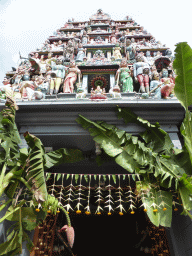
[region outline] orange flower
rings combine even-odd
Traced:
[[[111,215],[111,212],[108,212],[108,215]]]
[[[100,215],[101,213],[102,212],[97,212],[97,215]]]
[[[47,213],[51,213],[50,209],[49,211],[48,209]]]
[[[158,209],[154,209],[153,212],[158,212]]]
[[[84,213],[87,215],[91,214],[91,212],[87,211]]]
[[[178,211],[178,208],[174,208],[174,211]]]
[[[134,214],[136,212],[132,211],[131,210],[131,214]]]
[[[144,209],[144,212],[147,212],[147,209]]]
[[[122,217],[123,213],[124,212],[119,212],[119,216],[120,214]]]
[[[41,210],[38,208],[34,210],[37,212],[39,212]]]
[[[164,211],[166,211],[168,209],[164,207],[163,210]]]
[[[58,213],[60,213],[59,209],[57,212]]]
[[[81,210],[77,210],[76,213],[79,214],[81,213]]]

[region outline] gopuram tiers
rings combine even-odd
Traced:
[[[147,31],[130,17],[128,16],[123,20],[112,20],[110,16],[99,9],[96,14],[92,15],[88,21],[77,22],[72,19],[67,22],[50,36],[41,47],[30,53],[27,58],[21,57],[19,66],[11,72],[7,72],[1,88],[1,98],[13,91],[16,100],[47,100],[57,98],[73,100],[97,100],[95,101],[117,99],[122,100],[144,98],[166,99],[170,99],[174,97],[174,73],[172,69],[172,64],[173,58],[170,49],[157,40]]]

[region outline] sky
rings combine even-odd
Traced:
[[[189,0],[162,0],[158,1],[152,0],[124,0],[120,1],[104,0],[53,0],[35,0],[31,1],[27,0],[0,0],[0,84],[1,84],[6,72],[12,70],[12,67],[17,67],[19,59],[19,51],[23,57],[27,57],[30,52],[34,51],[41,46],[49,36],[53,35],[53,32],[63,26],[69,19],[73,18],[77,21],[83,21],[88,20],[91,15],[96,13],[98,9],[102,9],[104,13],[108,13],[112,19],[124,19],[127,15],[132,17],[136,22],[142,26],[158,40],[171,49],[174,54],[175,45],[180,42],[187,42],[192,48],[191,17],[191,8]]]

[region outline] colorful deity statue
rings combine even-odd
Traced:
[[[118,44],[113,48],[113,56],[115,60],[121,60],[122,59],[121,50],[121,49]]]
[[[47,70],[46,69],[46,62],[44,58],[44,55],[41,55],[40,62],[39,61],[40,68],[40,72],[41,74],[45,74]]]
[[[154,98],[159,99],[161,99],[161,89],[160,87],[162,83],[159,81],[159,74],[158,72],[154,72],[152,81],[150,83],[150,91],[152,91],[153,89],[154,93]]]
[[[164,85],[161,89],[162,98],[166,99],[171,96],[171,93],[173,96],[174,92],[174,88],[175,84],[173,77],[168,75],[168,71],[167,69],[163,69],[162,72],[162,78],[160,80],[163,84]]]
[[[119,78],[122,85],[122,92],[133,92],[133,80],[130,74],[131,72],[127,64],[127,62],[126,58],[123,58],[121,62],[120,67],[117,71],[116,75],[115,79],[116,77],[117,83],[116,83],[118,86]]]
[[[94,101],[107,100],[107,96],[105,94],[105,90],[102,90],[100,86],[96,86],[98,87],[94,90],[92,88],[91,92],[91,96],[90,99]]]
[[[65,49],[64,48],[64,53],[63,53],[65,61],[71,61],[69,60],[73,59],[74,55],[74,50],[73,41],[71,40],[69,40],[67,45]]]
[[[76,62],[83,62],[83,61],[86,56],[86,49],[82,47],[84,46],[80,43],[78,49],[77,57],[76,58]]]
[[[85,45],[88,43],[88,36],[85,30],[83,31],[82,40],[82,44]]]
[[[131,60],[135,59],[135,50],[133,46],[131,45],[131,41],[132,40],[128,39],[126,41],[126,47],[125,51],[126,49],[126,54],[127,60]]]
[[[53,93],[57,94],[65,76],[65,67],[66,66],[62,65],[62,61],[61,59],[57,59],[57,64],[51,66],[52,70],[50,85],[50,95],[54,94]]]
[[[73,93],[74,89],[74,83],[75,83],[77,79],[77,74],[78,76],[78,81],[80,85],[80,78],[81,72],[76,65],[74,60],[73,60],[70,62],[70,66],[67,71],[67,74],[64,81],[63,92],[66,93]]]
[[[134,77],[136,82],[138,81],[140,85],[140,91],[143,93],[147,92],[148,94],[149,92],[149,78],[151,77],[151,73],[149,64],[143,61],[143,57],[144,56],[138,55],[136,57],[136,63],[133,64],[134,73]]]

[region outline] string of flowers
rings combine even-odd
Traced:
[[[123,191],[120,185],[120,175],[118,175],[119,183],[119,185],[117,189],[118,191],[114,193],[118,194],[118,196],[116,197],[120,198],[116,201],[114,202],[119,202],[119,204],[115,209],[119,208],[120,212],[119,210],[119,215],[123,215],[123,211],[126,212],[122,204],[124,201],[122,200],[123,192]]]
[[[83,196],[82,191],[85,191],[83,189],[83,185],[81,184],[82,180],[82,173],[80,176],[80,184],[76,187],[78,187],[78,194],[77,192],[78,198],[76,199],[78,202],[76,206],[74,207],[78,209],[77,210],[76,213],[79,214],[81,213],[80,206],[84,207],[83,206],[81,203],[81,200],[85,200],[82,196],[81,198],[82,194]]]
[[[70,204],[70,202],[74,201],[70,198],[73,197],[74,197],[74,190],[73,192],[74,187],[72,183],[73,181],[74,174],[72,174],[71,177],[71,181],[70,185],[66,187],[67,193],[69,194],[66,194],[66,198],[68,198],[64,201],[69,202],[64,206],[66,209],[68,213],[70,209],[73,211],[73,209]]]
[[[65,200],[63,199],[64,195],[63,192],[64,188],[64,184],[63,183],[65,174],[63,172],[62,177],[62,184],[60,186],[60,191],[56,194],[59,195],[58,198],[59,203],[62,204],[62,200]],[[59,209],[58,210],[59,212]]]
[[[100,183],[101,175],[99,175],[99,185],[96,189],[96,193],[97,195],[95,196],[99,198],[95,201],[98,202],[97,210],[96,210],[95,214],[101,215],[100,214],[102,213],[100,212],[104,210],[103,209],[100,205],[101,201],[103,201],[102,190],[101,185],[100,187]]]
[[[112,204],[114,204],[112,195],[111,194],[111,189],[112,185],[110,183],[110,175],[108,175],[109,181],[109,185],[105,187],[108,188],[109,194],[104,198],[110,198],[104,203],[109,204],[104,207],[108,207],[108,215],[111,215],[111,211],[114,211],[111,205]]]
[[[91,183],[91,175],[89,175],[89,184],[88,191],[87,200],[88,198],[87,202],[87,206],[85,207],[86,211],[85,213],[88,215],[91,214],[90,205],[90,195],[91,185],[90,187]]]
[[[128,194],[127,198],[126,196],[127,201],[126,202],[130,203],[129,210],[131,210],[131,214],[134,214],[135,213],[134,208],[136,208],[135,205],[135,200],[132,199],[135,198],[134,192],[133,192],[131,187],[130,184],[130,174],[128,177],[129,181],[129,185],[127,186],[128,190],[125,194]]]

